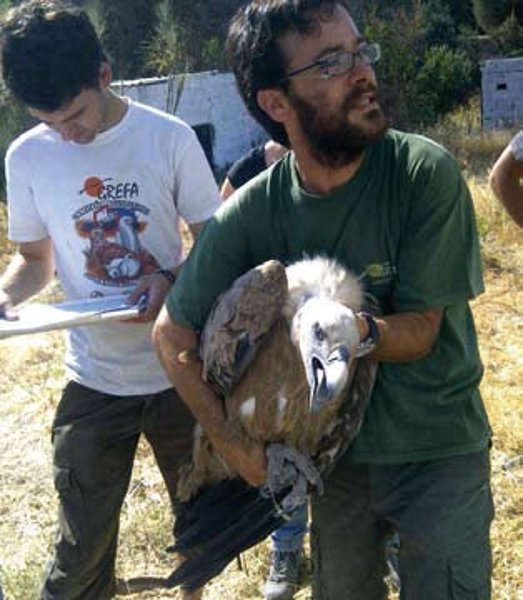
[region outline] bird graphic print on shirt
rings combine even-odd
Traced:
[[[83,251],[86,259],[85,266],[85,276],[99,285],[126,286],[144,275],[155,271],[160,266],[156,258],[142,245],[141,237],[147,226],[147,222],[144,218],[151,210],[136,200],[140,194],[139,185],[135,182],[113,183],[112,179],[89,176],[78,193],[93,199],[73,213],[76,231],[80,237],[88,240],[88,245]]]

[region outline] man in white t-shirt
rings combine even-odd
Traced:
[[[29,0],[9,14],[2,31],[3,78],[11,91],[41,123],[12,142],[6,156],[6,167],[10,238],[19,246],[0,282],[0,312],[3,318],[16,318],[14,306],[37,293],[50,281],[56,271],[68,299],[96,297],[129,293],[130,302],[145,296],[147,309],[133,321],[74,328],[69,334],[66,360],[68,380],[53,422],[54,482],[59,496],[59,533],[54,561],[50,565],[42,592],[42,599],[75,598],[99,600],[113,596],[116,588],[114,568],[120,510],[128,487],[138,438],[143,433],[152,447],[173,503],[178,465],[190,453],[194,420],[161,368],[150,339],[152,324],[175,277],[182,255],[179,219],[186,221],[194,237],[220,204],[217,186],[193,130],[179,119],[120,97],[110,90],[111,70],[91,23],[83,12],[39,0]]]

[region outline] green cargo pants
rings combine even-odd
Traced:
[[[401,600],[489,600],[490,594],[491,560],[489,530],[493,515],[493,505],[489,479],[489,454],[487,450],[474,454],[425,462],[396,465],[355,464],[346,454],[326,482],[324,496],[313,498],[311,537],[314,573],[313,587],[315,600],[383,600],[387,598],[387,589],[384,580],[386,569],[384,554],[385,541],[392,531],[398,531],[400,540],[399,567],[401,582]]]
[[[59,529],[54,561],[50,564],[42,592],[42,598],[46,600],[104,600],[113,596],[115,583],[114,571],[120,512],[130,481],[134,457],[139,437],[143,433],[151,446],[171,498],[174,504],[178,466],[189,457],[192,446],[192,436],[195,422],[191,414],[174,390],[170,389],[153,395],[120,397],[101,393],[70,381],[64,390],[53,424],[53,453],[55,486],[59,497]]]

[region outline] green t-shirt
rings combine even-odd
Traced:
[[[166,303],[174,321],[200,332],[213,303],[238,275],[272,257],[287,264],[307,256],[321,255],[332,256],[361,277],[367,291],[379,300],[383,313],[445,309],[439,337],[427,358],[406,363],[381,363],[372,397],[360,432],[351,449],[354,460],[395,463],[424,460],[474,452],[486,447],[491,433],[478,389],[482,370],[469,300],[483,291],[479,246],[470,194],[454,159],[440,146],[423,137],[390,130],[383,139],[369,147],[356,176],[329,196],[308,195],[300,186],[292,153],[242,187],[236,196],[224,203],[199,237]]]

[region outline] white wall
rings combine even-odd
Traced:
[[[204,72],[177,76],[170,78],[156,78],[136,80],[118,81],[113,84],[116,91],[133,99],[176,115],[192,126],[209,123],[214,126],[213,160],[216,171],[221,172],[253,146],[267,138],[266,134],[250,115],[245,107],[236,87],[233,75],[229,73]]]
[[[483,128],[488,130],[506,128],[513,128],[523,125],[523,58],[512,58],[510,59],[499,59],[487,60],[482,67],[482,112]]]

